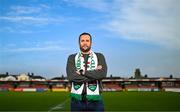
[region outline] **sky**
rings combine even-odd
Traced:
[[[95,52],[99,52],[104,54],[108,68],[108,77],[111,73],[113,76],[128,77],[126,78],[133,76],[136,68],[140,68],[142,75],[146,74],[150,77],[169,77],[171,74],[175,77],[180,77],[180,0],[0,0],[0,73],[4,73],[8,72],[11,74],[16,74],[32,72],[37,75],[41,75],[47,78],[57,77],[62,75],[66,76],[66,66],[68,55],[79,52],[78,37],[81,33],[86,32],[90,33],[93,39],[92,50]]]

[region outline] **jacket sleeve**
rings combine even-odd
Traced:
[[[75,54],[73,55],[71,55],[68,57],[66,69],[67,77],[69,81],[78,82],[85,82],[89,79],[87,77],[80,75],[76,73],[75,63],[74,59],[75,61]]]
[[[103,55],[104,54],[98,53],[97,52],[98,64],[98,65],[102,65],[102,69],[100,70],[87,71],[85,72],[85,76],[90,80],[100,80],[106,77],[107,73],[107,67],[105,59]]]

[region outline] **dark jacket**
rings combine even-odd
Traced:
[[[102,69],[100,70],[87,71],[86,70],[85,75],[78,75],[76,72],[75,62],[75,58],[76,54],[73,54],[68,57],[67,65],[66,67],[67,77],[70,82],[80,82],[78,83],[91,82],[97,80],[98,80],[102,88],[101,80],[106,77],[107,73],[107,67],[105,59],[103,55],[104,54],[98,53],[94,53],[97,55],[98,61],[98,65],[102,65]]]

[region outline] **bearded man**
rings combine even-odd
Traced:
[[[68,58],[66,69],[68,80],[70,81],[71,85],[71,94],[70,92],[71,100],[71,111],[104,111],[104,107],[103,100],[101,93],[102,91],[102,79],[106,77],[107,73],[107,67],[105,59],[103,55],[104,54],[94,52],[91,50],[92,42],[92,38],[90,34],[88,33],[81,33],[79,37],[79,42],[80,52],[70,55]]]

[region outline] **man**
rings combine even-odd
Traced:
[[[102,99],[101,93],[102,89],[102,85],[101,80],[106,77],[107,71],[107,67],[106,62],[104,56],[100,53],[96,53],[91,50],[92,42],[92,38],[90,34],[88,33],[82,33],[79,37],[79,42],[80,52],[75,54],[70,55],[68,58],[67,66],[66,68],[67,76],[71,84],[71,111],[104,111],[104,105]]]

